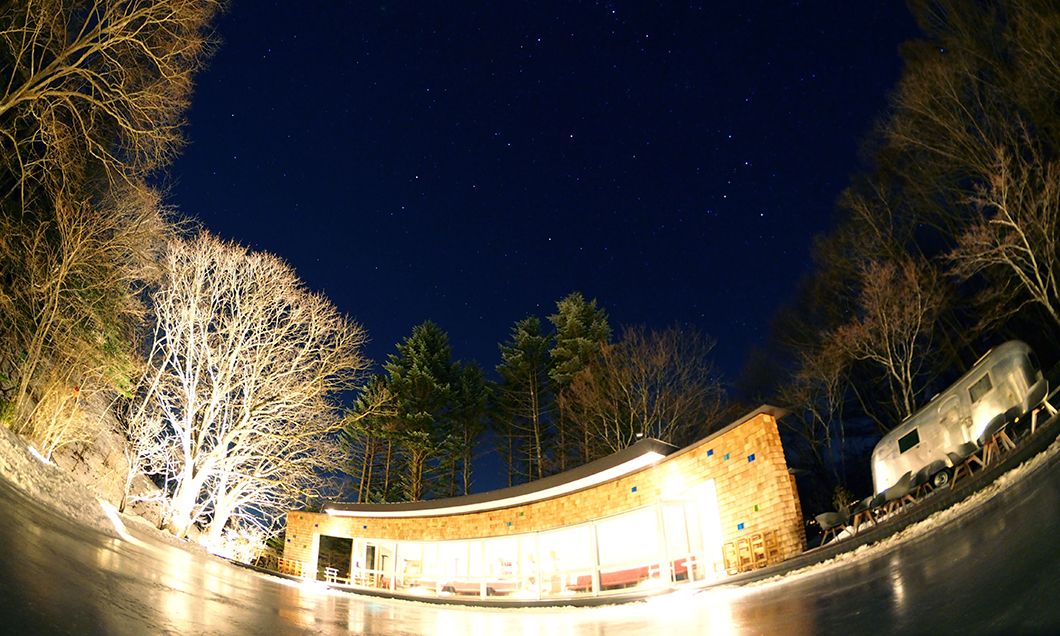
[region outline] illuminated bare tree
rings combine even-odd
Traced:
[[[869,361],[883,371],[891,406],[900,420],[916,411],[918,390],[923,379],[921,372],[930,351],[935,321],[943,305],[945,291],[937,273],[930,265],[917,263],[909,258],[896,262],[870,262],[862,269],[858,314],[851,323],[840,327],[828,339],[853,359]]]
[[[129,342],[145,310],[138,294],[145,282],[155,278],[155,250],[167,230],[154,194],[145,188],[121,189],[119,198],[103,200],[93,205],[59,197],[49,217],[32,224],[0,214],[0,261],[4,272],[0,289],[0,374],[8,379],[0,388],[0,399],[7,404],[5,420],[13,429],[34,439],[46,454],[64,444],[91,439],[94,432],[77,413],[85,400],[104,399],[105,393],[127,391],[133,367]]]
[[[146,177],[172,159],[181,144],[180,128],[195,72],[204,61],[211,21],[220,4],[213,0],[28,0],[0,3],[0,389],[0,420],[39,443],[46,453],[65,443],[88,440],[96,433],[80,414],[85,400],[109,399],[102,393],[128,390],[132,332],[143,310],[138,299],[164,231],[156,196],[144,185]]]
[[[591,459],[615,452],[632,444],[642,437],[651,437],[679,445],[693,441],[719,422],[724,403],[724,393],[710,358],[714,343],[695,332],[675,327],[659,332],[648,332],[642,327],[626,328],[620,341],[603,346],[600,356],[574,377],[568,389],[561,398],[561,406],[573,422],[587,433],[592,442]]]
[[[24,208],[40,187],[54,194],[70,183],[79,182],[86,166],[91,165],[109,181],[139,184],[146,175],[171,161],[182,144],[181,128],[192,87],[192,76],[206,58],[212,20],[222,5],[218,0],[25,0],[21,2],[5,2],[0,10],[0,66],[4,79],[0,89],[0,145],[5,169],[4,196],[17,192]]]
[[[326,298],[306,290],[291,268],[272,255],[254,253],[203,234],[193,240],[174,242],[164,260],[166,275],[154,298],[157,325],[149,367],[161,372],[156,388],[144,391],[150,408],[167,424],[166,445],[176,452],[169,525],[179,537],[186,534],[192,523],[210,518],[210,536],[217,537],[232,518],[247,520],[262,515],[268,519],[306,493],[312,472],[336,461],[330,435],[342,426],[335,402],[339,391],[349,389],[366,364],[358,351],[366,338],[362,329],[338,313]]]
[[[958,246],[948,254],[953,273],[965,279],[979,273],[996,274],[993,289],[1002,292],[994,295],[991,314],[1011,315],[1028,303],[1039,304],[1056,325],[1060,327],[1060,161],[1046,161],[1041,150],[1025,130],[1020,136],[1022,143],[997,146],[993,164],[974,194],[969,200],[979,215],[960,237]]]

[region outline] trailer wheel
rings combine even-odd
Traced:
[[[951,473],[949,469],[943,469],[932,476],[932,485],[936,488],[941,488],[949,484],[951,476]]]

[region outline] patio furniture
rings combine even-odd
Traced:
[[[815,518],[821,530],[822,535],[821,546],[826,543],[829,534],[835,539],[839,530],[845,526],[847,519],[846,515],[836,512],[826,512],[816,515]]]
[[[970,477],[972,474],[972,464],[978,464],[981,469],[986,466],[985,462],[978,456],[979,446],[973,442],[969,442],[959,445],[956,450],[946,454],[951,464],[954,467],[951,482],[951,488],[955,488],[959,478],[966,475]]]
[[[896,483],[884,491],[884,505],[886,514],[889,515],[899,511],[911,497],[912,481],[912,471],[907,471]]]
[[[871,505],[874,497],[870,495],[856,503],[850,510],[850,519],[853,534],[857,534],[862,524],[869,522],[875,523]]]
[[[930,493],[933,487],[931,481],[933,465],[929,465],[923,467],[914,474],[911,484],[911,494],[915,499],[919,499]]]
[[[881,492],[873,496],[869,504],[870,513],[873,519],[874,523],[878,523],[880,519],[884,516],[885,492]]]
[[[1009,451],[1015,448],[1015,444],[1008,434],[1007,429],[1008,422],[1011,421],[1010,414],[1006,413],[995,418],[984,430],[977,441],[982,448],[983,465],[989,465],[999,458],[1003,451]]]

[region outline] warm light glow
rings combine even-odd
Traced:
[[[420,510],[368,511],[346,510],[327,508],[323,509],[328,515],[363,518],[394,517],[402,518],[439,516],[484,511],[529,503],[550,498],[580,490],[612,480],[658,462],[665,456],[654,451],[649,451],[624,463],[583,478],[535,492],[494,500],[470,504],[458,505]]]
[[[663,499],[672,500],[682,498],[686,493],[688,486],[683,474],[673,469],[665,479],[662,492]]]

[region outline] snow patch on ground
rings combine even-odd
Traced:
[[[0,474],[30,498],[60,513],[88,526],[106,529],[110,525],[97,503],[96,492],[88,490],[82,483],[71,480],[70,475],[52,462],[46,464],[21,438],[5,427],[0,426]]]
[[[137,531],[174,546],[205,553],[204,548],[193,542],[179,539],[170,533],[158,529],[156,523],[134,514],[117,513],[115,504],[120,501],[123,485],[116,476],[115,468],[119,468],[115,453],[121,454],[113,445],[83,450],[70,450],[56,454],[58,458],[46,463],[40,455],[20,437],[5,427],[0,426],[0,476],[33,500],[78,523],[98,530],[111,536],[120,537],[121,532],[106,511],[108,505],[125,525],[135,526]],[[155,488],[146,478],[142,477],[133,486],[140,489]],[[157,519],[157,513],[152,507],[143,507],[149,514]],[[94,479],[103,480],[102,492]]]

